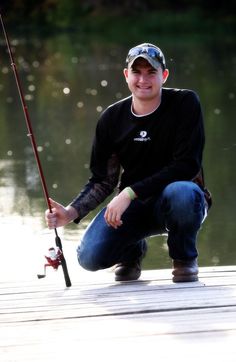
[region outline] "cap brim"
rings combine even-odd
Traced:
[[[140,54],[136,56],[127,64],[130,66],[132,66],[135,61],[139,58],[143,58],[147,60],[151,66],[155,69],[158,69],[161,65],[161,63],[157,60],[156,60],[148,55],[149,54]]]

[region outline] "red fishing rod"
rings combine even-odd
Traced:
[[[10,43],[3,20],[1,13],[0,14],[0,18],[3,31],[9,55],[10,56],[11,66],[13,70],[17,87],[21,102],[28,131],[27,135],[30,139],[35,158],[37,164],[43,190],[45,199],[49,210],[52,214],[52,209],[49,197],[49,195],[43,171],[38,153],[37,147],[31,123],[29,114],[24,97],[20,80],[14,60],[13,55],[11,49]],[[65,282],[67,287],[71,287],[71,283],[69,275],[65,258],[63,253],[61,240],[59,236],[56,227],[55,230],[55,242],[57,249],[52,255],[46,258],[49,263],[44,266],[51,266],[56,270],[60,264],[62,266]],[[46,276],[46,268],[44,275],[38,275],[39,279]],[[50,250],[54,248],[50,248]]]

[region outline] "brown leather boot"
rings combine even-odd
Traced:
[[[141,265],[139,261],[138,262],[136,261],[137,262],[133,262],[121,263],[117,264],[115,268],[115,281],[129,281],[136,280],[140,277],[141,273]]]
[[[194,260],[183,261],[185,260],[173,260],[173,266],[174,270],[172,271],[173,277],[172,279],[174,283],[181,282],[191,282],[198,281],[198,266],[197,259],[192,259]]]

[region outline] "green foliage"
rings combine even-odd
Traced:
[[[142,28],[143,23],[153,27],[156,23],[156,27],[166,32],[175,32],[178,24],[193,24],[193,31],[197,26],[199,30],[212,30],[212,25],[213,21],[220,26],[228,26],[233,28],[235,21],[234,15],[236,8],[235,2],[229,0],[228,2],[218,1],[216,6],[212,0],[207,1],[203,0],[177,0],[173,1],[169,0],[145,0],[105,0],[43,0],[39,1],[29,0],[1,0],[1,10],[6,20],[11,26],[28,26],[41,30],[46,27],[50,27],[55,30],[64,29],[79,29],[87,31],[92,30],[108,32],[108,26],[118,32],[123,30],[128,31],[122,27],[123,23],[130,29],[129,25],[135,23],[137,27]],[[134,31],[132,25],[130,30]]]

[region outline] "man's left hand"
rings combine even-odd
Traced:
[[[115,196],[107,206],[107,208],[104,216],[107,223],[109,225],[116,229],[117,228],[122,225],[122,218],[121,220],[122,215],[126,209],[127,209],[131,202],[131,200],[129,196],[125,190],[123,190],[119,195]]]

